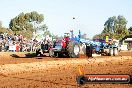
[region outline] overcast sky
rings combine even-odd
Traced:
[[[8,27],[10,20],[22,12],[26,13],[27,12],[36,11],[39,13],[44,15],[44,21],[47,25],[50,31],[55,34],[62,35],[66,32],[70,32],[68,31],[72,29],[74,30],[76,35],[77,35],[79,29],[82,33],[86,33],[88,36],[88,37],[92,38],[95,34],[100,34],[103,29],[105,21],[110,17],[114,16],[123,15],[127,20],[128,21],[127,25],[128,29],[131,25],[132,27],[132,9],[131,4],[132,6],[132,0],[1,0],[0,3],[0,22],[1,20],[4,27]],[[75,17],[75,19],[74,20],[71,18]]]

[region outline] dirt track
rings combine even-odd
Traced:
[[[42,57],[26,58],[25,59],[24,54],[18,53],[0,53],[0,84],[1,82],[0,87],[11,88],[75,88],[79,87],[76,82],[76,78],[79,74],[78,69],[81,64],[82,68],[81,68],[85,74],[128,74],[132,76],[132,52],[122,52],[118,55],[120,56],[112,57],[105,56],[101,57],[87,58],[85,57],[77,59],[78,58],[56,58]],[[85,88],[94,88],[92,87],[107,88],[131,88],[132,86],[132,84],[87,84],[80,87]],[[15,54],[19,56],[18,58],[9,56],[12,54]]]

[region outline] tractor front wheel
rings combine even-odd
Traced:
[[[54,56],[54,52],[51,48],[51,50],[49,50],[49,55],[50,57],[54,57],[55,55]]]
[[[113,54],[114,56],[118,55],[118,48],[114,48],[113,50]]]
[[[113,49],[109,49],[109,56],[113,56]]]

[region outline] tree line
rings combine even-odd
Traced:
[[[44,18],[43,14],[39,14],[38,12],[34,11],[33,12],[27,13],[23,13],[23,12],[21,13],[17,16],[10,20],[9,24],[9,28],[3,28],[2,26],[2,22],[0,22],[0,32],[8,32],[10,34],[21,34],[26,37],[26,38],[31,39],[33,35],[33,32],[36,32],[38,30],[42,30],[44,33],[44,35],[48,35],[47,34],[51,35],[50,30],[49,32],[48,27],[45,23],[44,25]]]
[[[132,27],[131,27],[127,29],[126,24],[127,26],[127,22],[128,22],[124,16],[118,15],[120,16],[115,17],[117,16],[115,16],[108,18],[108,20],[104,23],[104,27],[103,31],[99,34],[97,34],[92,38],[94,39],[98,39],[96,38],[103,39],[104,39],[106,35],[109,35],[110,38],[119,39],[121,39],[125,37],[125,36],[132,35]]]
[[[9,28],[6,28],[2,27],[2,22],[0,22],[0,32],[8,32],[8,34],[21,34],[27,38],[28,39],[32,38],[33,34],[33,32],[36,32],[38,30],[42,30],[44,33],[44,35],[51,35],[50,30],[49,32],[48,27],[45,23],[44,25],[44,15],[42,14],[37,13],[39,12],[34,11],[33,12],[27,13],[23,13],[23,12],[21,13],[17,16],[10,20],[9,24]],[[124,16],[119,15],[119,16],[115,17],[117,16],[109,17],[104,24],[104,28],[102,32],[99,34],[94,35],[93,39],[104,39],[106,35],[109,35],[110,38],[121,39],[126,36],[128,35],[132,35],[132,27],[131,27],[127,29],[126,24],[127,26],[127,22],[128,22]],[[55,38],[55,35],[54,36]]]

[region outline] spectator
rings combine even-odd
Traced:
[[[0,43],[0,53],[2,50],[2,43]]]
[[[8,51],[9,49],[9,44],[8,40],[6,40],[5,45],[5,51]]]
[[[18,42],[16,44],[16,52],[19,52],[20,50],[20,46]]]

